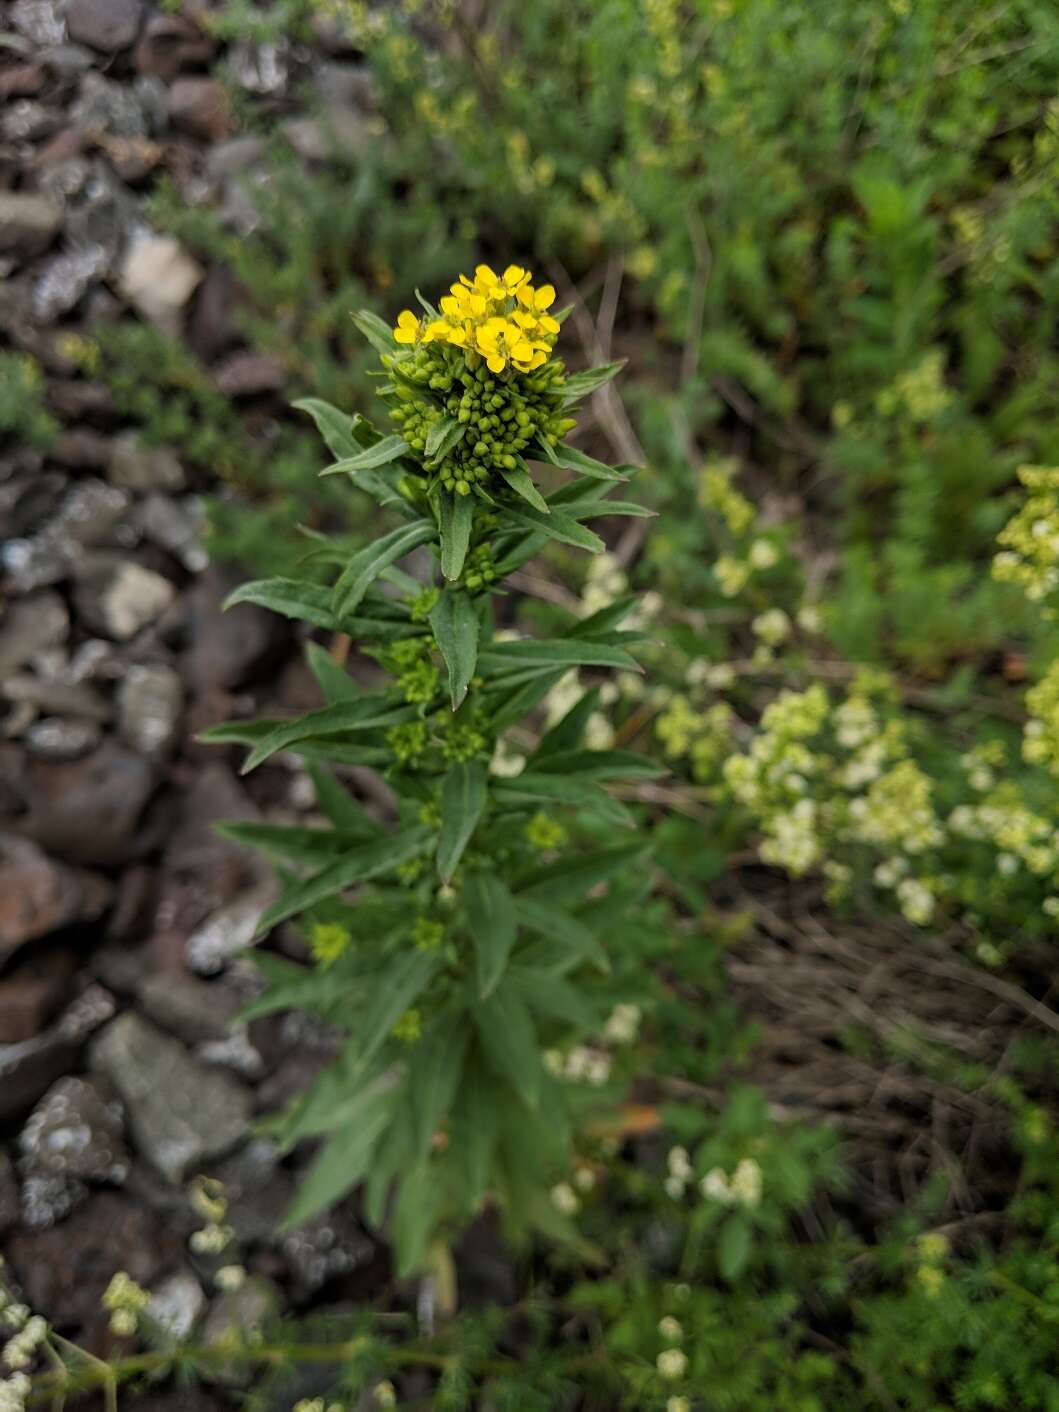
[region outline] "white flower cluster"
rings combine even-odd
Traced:
[[[609,1053],[582,1045],[576,1045],[565,1056],[560,1050],[552,1049],[545,1051],[543,1058],[545,1066],[554,1077],[563,1078],[571,1082],[581,1082],[598,1087],[603,1085],[610,1079],[611,1059]]]
[[[742,1206],[750,1210],[760,1205],[763,1185],[761,1167],[752,1157],[740,1160],[729,1178],[722,1168],[716,1167],[707,1172],[700,1184],[700,1190],[707,1199],[729,1206]]]

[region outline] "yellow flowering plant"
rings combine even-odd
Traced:
[[[312,1011],[346,1035],[338,1061],[270,1127],[283,1148],[310,1139],[323,1142],[288,1219],[302,1222],[363,1182],[367,1219],[391,1235],[401,1271],[446,1270],[447,1243],[487,1202],[499,1208],[515,1233],[533,1228],[573,1240],[575,1227],[549,1195],[571,1169],[582,1111],[608,1103],[605,1083],[576,1084],[544,1060],[602,1034],[615,997],[608,989],[606,886],[644,852],[629,811],[606,788],[611,780],[659,772],[625,749],[587,749],[584,736],[599,695],[592,690],[553,724],[542,723],[538,709],[567,672],[639,671],[629,650],[643,635],[619,626],[636,601],[628,594],[568,623],[550,640],[496,632],[494,605],[504,579],[552,540],[597,554],[605,545],[585,521],[648,512],[608,494],[633,468],[614,469],[564,443],[576,404],[617,372],[617,363],[570,375],[555,352],[554,290],[512,264],[499,275],[483,264],[420,315],[404,310],[393,327],[364,312],[355,321],[380,354],[380,394],[396,430],[387,436],[367,419],[311,398],[296,404],[312,417],[334,459],[322,474],[342,476],[374,497],[396,525],[351,556],[321,544],[313,557],[331,567],[333,583],[280,577],[243,585],[229,601],[256,603],[306,623],[314,634],[354,645],[351,671],[322,642],[310,641],[307,654],[326,704],[294,719],[231,723],[206,733],[214,742],[248,746],[247,771],[287,751],[306,760],[328,828],[251,823],[228,825],[227,834],[267,851],[280,865],[284,891],[261,919],[260,934],[293,923],[306,941],[300,964],[261,947],[256,955],[267,984],[248,1017],[295,1007]],[[349,783],[352,766],[375,770],[394,793],[394,817],[380,818]],[[498,742],[517,721],[537,740],[517,774],[499,765]],[[585,852],[574,824],[626,837]],[[537,482],[532,463],[550,464],[549,490]],[[386,675],[364,684],[371,658]]]

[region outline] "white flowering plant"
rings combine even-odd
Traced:
[[[571,1239],[570,1207],[550,1194],[569,1170],[579,1111],[604,1101],[608,1045],[633,1022],[629,1011],[610,1014],[607,882],[642,868],[646,849],[631,812],[608,788],[612,781],[650,778],[659,767],[621,748],[587,748],[584,737],[599,709],[599,687],[581,693],[552,724],[539,727],[540,706],[569,672],[635,674],[642,632],[621,625],[637,601],[626,593],[582,617],[571,613],[557,636],[544,640],[499,626],[517,622],[504,582],[550,543],[599,555],[606,545],[586,522],[648,513],[611,493],[634,469],[610,467],[566,443],[579,402],[615,375],[617,363],[570,375],[553,350],[561,321],[550,312],[556,294],[514,265],[499,274],[482,264],[433,306],[401,313],[393,329],[367,313],[355,321],[381,357],[379,389],[392,431],[312,398],[301,402],[335,459],[321,474],[340,477],[372,495],[396,524],[355,554],[322,540],[312,546],[307,576],[255,581],[237,589],[230,603],[255,603],[309,625],[308,660],[327,704],[293,719],[230,723],[207,732],[209,741],[245,745],[247,772],[286,752],[307,762],[324,826],[232,823],[225,832],[277,860],[284,890],[260,921],[261,936],[290,923],[304,940],[305,962],[258,950],[266,987],[246,1016],[303,1008],[345,1033],[340,1056],[270,1129],[286,1149],[308,1139],[323,1141],[288,1218],[300,1223],[363,1182],[368,1222],[388,1229],[405,1273],[424,1268],[487,1201],[496,1203],[516,1232],[534,1228]],[[353,766],[372,770],[387,785],[393,805],[381,818],[347,784]],[[521,762],[502,759],[504,733],[524,721],[532,741]],[[595,831],[597,847],[578,847],[574,828]]]

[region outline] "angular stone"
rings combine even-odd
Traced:
[[[142,0],[69,0],[65,13],[67,30],[72,40],[109,53],[129,46],[136,40],[142,16]]]
[[[181,1272],[164,1279],[152,1292],[147,1311],[148,1317],[176,1342],[183,1343],[190,1337],[207,1304],[206,1296],[198,1280],[189,1273]]]
[[[109,263],[108,251],[101,245],[92,244],[85,247],[67,251],[57,256],[36,282],[32,295],[32,309],[39,321],[49,323],[74,309],[92,283],[104,275]]]
[[[14,29],[35,45],[41,46],[61,44],[67,35],[63,16],[64,6],[56,0],[14,0],[8,11],[9,20]]]
[[[87,1196],[87,1188],[79,1179],[43,1172],[31,1171],[23,1181],[21,1195],[21,1207],[22,1223],[27,1229],[36,1231],[50,1228],[65,1219]]]
[[[138,997],[144,1013],[152,1020],[189,1045],[225,1039],[229,1033],[232,1018],[242,1003],[240,996],[224,983],[210,983],[185,974],[166,972],[156,972],[146,977],[138,989]]]
[[[0,192],[0,251],[18,251],[23,254],[34,254],[46,249],[60,229],[62,222],[62,206],[48,196],[21,192]]]
[[[58,593],[46,591],[12,602],[0,624],[0,680],[30,661],[39,652],[64,642],[69,628],[69,616],[64,602]]]
[[[135,432],[124,432],[114,440],[107,476],[111,484],[122,489],[144,493],[150,491],[181,491],[185,483],[184,472],[176,452],[169,446],[145,446]]]
[[[259,1276],[252,1276],[239,1289],[225,1292],[215,1300],[203,1326],[201,1336],[203,1344],[207,1347],[226,1344],[233,1335],[248,1341],[261,1332],[265,1324],[276,1316],[280,1308],[279,1290],[271,1281]],[[219,1363],[211,1360],[207,1367],[209,1380],[227,1384],[238,1384],[246,1379],[246,1364],[239,1359],[228,1363]]]
[[[214,377],[219,391],[232,398],[255,396],[281,390],[286,384],[287,372],[278,360],[266,354],[251,350],[244,350],[231,355],[215,370]]]
[[[90,566],[76,593],[77,607],[91,628],[117,641],[126,641],[155,620],[171,605],[177,592],[169,580],[131,560],[123,560]]]
[[[55,1080],[68,1071],[82,1044],[96,1029],[114,1014],[114,998],[100,986],[92,986],[74,1003],[52,1027],[34,1038],[21,1043],[0,1046],[0,1120],[6,1120],[30,1108]]]
[[[20,1042],[31,1039],[42,1031],[67,998],[75,969],[75,960],[73,951],[45,948],[29,951],[23,959],[6,969],[0,980],[0,1045]]]
[[[28,761],[22,787],[27,813],[19,821],[20,830],[51,852],[72,862],[103,865],[126,864],[136,851],[138,822],[155,785],[155,771],[147,761],[108,738],[93,754],[75,762]]]
[[[56,761],[69,761],[78,759],[88,754],[97,747],[101,739],[100,726],[91,720],[72,720],[55,717],[49,717],[34,722],[27,730],[24,737],[27,748],[33,755],[41,759]]]
[[[111,706],[96,690],[80,682],[23,673],[8,678],[1,686],[2,695],[11,702],[27,703],[39,710],[101,723],[108,722],[112,714]]]
[[[164,331],[174,334],[179,332],[180,314],[203,275],[203,270],[174,237],[141,230],[130,242],[119,272],[118,281],[121,294],[147,318]]]
[[[110,886],[105,880],[66,866],[50,858],[31,840],[0,833],[0,960],[27,941],[45,936],[75,922],[92,920],[100,915],[109,900]]]
[[[174,1182],[182,1182],[191,1170],[233,1149],[247,1133],[252,1109],[250,1092],[225,1073],[202,1065],[178,1042],[129,1011],[106,1028],[91,1045],[90,1066],[110,1079],[126,1105],[129,1127],[137,1146],[161,1174]]]
[[[128,1175],[130,1163],[124,1142],[122,1107],[114,1100],[108,1101],[92,1081],[76,1077],[65,1077],[51,1087],[33,1110],[19,1137],[23,1171],[121,1185]]]
[[[230,112],[227,95],[222,84],[216,79],[197,77],[180,77],[174,81],[169,92],[169,117],[175,128],[203,141],[217,141],[224,137],[229,128]]]
[[[168,82],[173,80],[183,68],[208,63],[214,52],[214,42],[191,19],[175,14],[161,13],[150,17],[135,51],[134,60],[137,71],[141,74],[157,76]]]
[[[183,702],[183,690],[179,675],[171,668],[162,664],[142,665],[131,665],[119,686],[117,698],[120,733],[127,743],[143,754],[161,757],[171,749],[177,738]]]
[[[241,604],[226,612],[221,612],[221,604],[238,581],[237,575],[212,568],[202,575],[188,595],[189,624],[191,641],[186,660],[187,672],[194,686],[200,690],[215,688],[227,689],[247,684],[276,661],[289,639],[288,629],[280,618],[250,604]]]
[[[216,975],[241,952],[251,945],[256,935],[262,913],[275,899],[277,888],[271,880],[266,880],[214,914],[189,937],[186,948],[187,961],[192,970],[203,976]]]
[[[205,510],[201,500],[193,496],[177,501],[160,494],[153,493],[146,496],[136,507],[133,520],[143,537],[177,557],[190,572],[199,573],[209,564],[208,556],[202,544],[205,527]]]

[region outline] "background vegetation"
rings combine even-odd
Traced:
[[[558,1202],[576,1216],[594,1258],[562,1248],[526,1254],[512,1306],[465,1312],[431,1339],[401,1343],[367,1332],[329,1396],[352,1395],[420,1359],[434,1407],[756,1409],[1058,1409],[1059,1209],[1052,940],[1059,897],[1051,696],[1023,697],[1057,654],[1047,581],[990,571],[998,534],[1027,499],[1016,468],[1056,463],[1059,12],[1046,0],[825,0],[618,0],[365,7],[285,0],[269,9],[233,2],[214,21],[221,35],[295,41],[321,23],[343,27],[371,75],[364,142],[311,171],[274,137],[254,231],[235,238],[217,216],[164,193],[153,215],[200,255],[225,261],[242,287],[245,337],[287,368],[292,388],[352,411],[371,402],[370,361],[348,315],[364,304],[392,318],[415,285],[427,292],[479,259],[527,264],[575,304],[562,339],[571,367],[627,357],[619,387],[596,395],[584,449],[646,466],[636,488],[660,519],[614,523],[603,570],[555,548],[525,610],[537,628],[633,587],[652,633],[645,695],[624,678],[600,698],[600,735],[654,753],[670,773],[629,794],[656,846],[653,898],[631,877],[609,893],[615,997],[639,1005],[639,1024],[599,1042],[627,1122],[593,1138]],[[187,349],[156,332],[120,324],[100,333],[95,357],[130,419],[232,487],[213,504],[213,550],[256,571],[280,571],[304,551],[297,525],[338,530],[360,547],[376,529],[367,500],[315,478],[317,448],[300,422],[257,426],[212,389]],[[28,397],[0,415],[40,440],[50,431]]]

